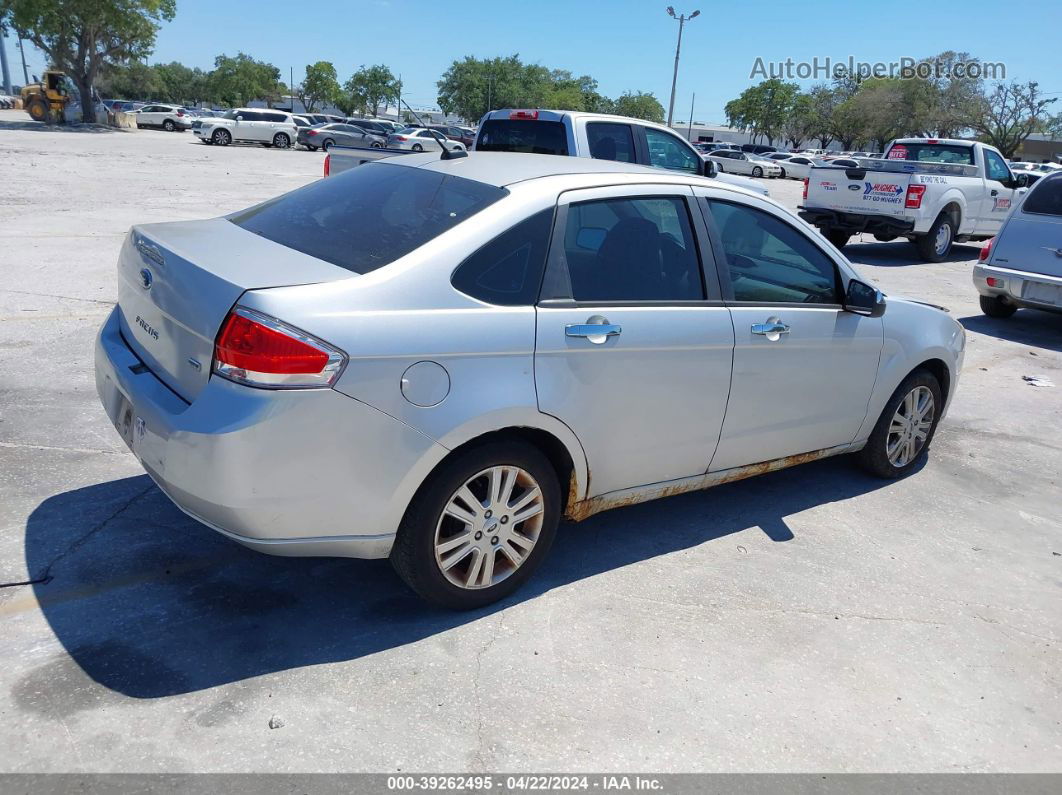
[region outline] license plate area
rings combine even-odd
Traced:
[[[115,427],[124,442],[133,453],[137,455],[137,442],[144,436],[146,429],[145,421],[141,417],[137,416],[131,403],[125,396],[119,393],[118,402],[118,408],[114,422]]]
[[[1062,306],[1062,286],[1032,281],[1025,281],[1022,296],[1023,298],[1032,302],[1057,306]]]

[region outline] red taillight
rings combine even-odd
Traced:
[[[936,144],[938,143],[938,139],[927,139],[927,143],[930,144]]]
[[[1004,285],[1004,280],[994,277],[987,277],[986,280],[987,285],[991,287],[1002,288]]]
[[[307,136],[315,136],[317,135],[319,131],[311,129],[306,131]]]
[[[919,209],[921,205],[922,199],[926,189],[926,185],[917,184],[913,184],[908,186],[906,194],[905,208],[910,209]]]
[[[803,194],[802,196],[805,201],[808,198],[809,184],[809,178],[803,178]]]
[[[177,110],[175,115],[178,117],[182,117],[185,115],[183,111],[179,110]]]
[[[539,115],[538,110],[515,110],[510,112],[509,117],[512,120],[537,120]]]
[[[990,259],[995,239],[994,237],[987,240],[980,250],[978,261],[980,262],[986,262]],[[989,278],[989,285],[993,281]]]
[[[398,141],[403,142],[408,140],[408,136],[396,135],[393,137]]]
[[[330,154],[326,154],[324,161],[323,170],[323,176],[327,178],[330,174]]]
[[[330,386],[341,371],[346,356],[325,343],[301,331],[263,314],[237,307],[228,315],[216,340],[213,371],[229,379],[252,386],[271,388],[292,388]]]

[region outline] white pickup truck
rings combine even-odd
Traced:
[[[814,225],[839,249],[855,234],[871,232],[877,240],[887,242],[903,236],[914,242],[923,260],[937,263],[947,257],[954,242],[988,239],[998,233],[1018,192],[1023,191],[1023,183],[1013,175],[998,149],[982,143],[955,139],[908,138],[893,140],[882,159],[859,158],[860,168],[814,166],[805,182],[803,205],[798,208],[800,217]]]

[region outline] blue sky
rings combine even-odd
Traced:
[[[667,3],[642,0],[535,0],[486,4],[447,0],[315,0],[308,2],[265,0],[178,0],[176,19],[161,29],[152,61],[177,61],[210,69],[215,54],[242,51],[278,65],[286,81],[293,66],[297,83],[306,64],[320,59],[333,61],[343,81],[360,64],[386,63],[403,77],[407,98],[413,105],[433,105],[436,97],[435,82],[452,60],[468,55],[484,57],[517,53],[526,61],[596,77],[604,94],[615,96],[626,90],[652,91],[667,106],[678,24],[665,14]],[[1056,0],[966,1],[859,4],[829,0],[810,4],[724,4],[723,9],[702,2],[675,7],[678,12],[703,11],[685,30],[674,118],[688,120],[691,95],[696,92],[695,120],[723,121],[723,105],[755,81],[748,78],[757,56],[767,61],[810,61],[813,57],[891,62],[905,56],[922,57],[948,49],[968,51],[984,60],[1005,62],[1008,77],[1039,81],[1042,90],[1062,96],[1062,72],[1057,55],[1062,27],[1062,4]],[[16,81],[22,82],[18,50],[9,42],[8,57]],[[30,72],[40,71],[44,58],[29,50]]]

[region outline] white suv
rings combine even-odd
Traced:
[[[193,129],[193,133],[203,142],[209,144],[228,145],[236,141],[259,143],[265,146],[275,146],[279,148],[288,148],[296,141],[297,127],[291,114],[283,111],[268,109],[237,108],[229,111],[219,118],[205,119],[200,127]]]
[[[139,127],[160,127],[170,132],[187,130],[191,127],[192,121],[191,116],[182,109],[176,106],[170,105],[152,104],[144,107],[134,112]]]

